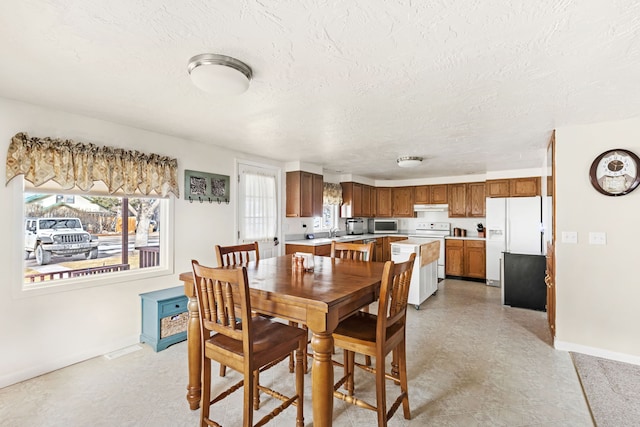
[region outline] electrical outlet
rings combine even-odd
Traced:
[[[569,231],[563,231],[561,234],[562,239],[562,243],[578,244],[578,237],[577,232]]]
[[[592,245],[606,245],[606,233],[604,232],[589,232],[589,244]]]

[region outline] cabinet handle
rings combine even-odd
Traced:
[[[175,308],[179,308],[180,306],[181,305],[177,304],[176,303]]]

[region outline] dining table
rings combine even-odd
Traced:
[[[339,322],[378,299],[384,263],[358,261],[336,258],[314,256],[312,272],[293,267],[291,254],[246,263],[250,292],[251,309],[258,313],[306,325],[311,332],[311,347],[313,351],[313,359],[311,367],[313,426],[332,426],[334,377],[332,357],[334,346],[332,334]],[[199,408],[201,393],[201,345],[199,313],[192,272],[184,272],[178,276],[184,284],[184,292],[188,299],[188,322],[187,326],[188,372],[187,400],[192,410]]]

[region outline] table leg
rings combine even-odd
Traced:
[[[198,302],[196,296],[189,296],[188,309],[189,314],[187,334],[188,352],[188,368],[189,378],[187,398],[191,410],[199,409],[201,397],[201,346],[199,314]]]
[[[312,397],[313,419],[313,425],[319,427],[332,426],[333,404],[333,389],[334,379],[332,359],[333,346],[334,342],[331,332],[313,332],[311,343],[313,351],[312,382]]]

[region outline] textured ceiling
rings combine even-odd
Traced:
[[[57,1],[3,0],[0,4],[0,96],[38,104],[285,161],[299,161],[320,164],[330,173],[338,171],[378,179],[393,179],[459,175],[539,166],[554,127],[640,116],[640,6],[637,0],[541,0],[528,2],[488,0],[374,1],[327,1],[95,0]],[[186,69],[189,57],[202,53],[220,53],[238,58],[253,67],[254,77],[248,92],[238,97],[220,98],[201,92],[190,83]],[[396,167],[395,160],[400,154],[425,156],[422,166],[408,170]]]

